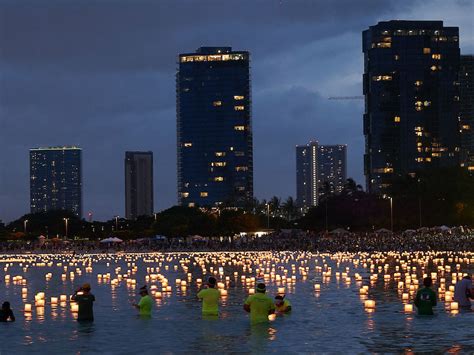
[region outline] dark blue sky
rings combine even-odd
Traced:
[[[446,25],[459,26],[462,53],[474,53],[473,0],[393,0],[333,0],[226,1],[132,0],[0,0],[0,220],[8,221],[29,212],[29,168],[28,151],[29,147],[74,144],[83,147],[83,180],[84,214],[92,210],[96,219],[108,219],[124,213],[124,174],[123,162],[125,150],[153,150],[155,158],[155,208],[159,211],[176,203],[176,149],[175,78],[177,53],[193,51],[200,46],[227,46],[251,52],[253,106],[255,193],[258,198],[295,195],[295,145],[315,139],[324,144],[348,144],[348,174],[363,184],[363,168],[362,101],[328,101],[329,96],[361,95],[363,60],[361,49],[361,31],[381,20],[399,19],[444,20]]]

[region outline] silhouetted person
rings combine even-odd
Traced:
[[[13,322],[15,321],[15,317],[10,307],[10,303],[8,302],[4,302],[0,311],[0,322],[6,322],[10,321]]]
[[[91,288],[90,284],[86,283],[78,290],[74,294],[71,299],[76,302],[77,302],[78,306],[78,316],[77,321],[94,321],[93,308],[93,303],[95,300],[95,296],[90,293]]]
[[[467,275],[457,282],[455,286],[454,297],[454,301],[458,302],[459,306],[463,308],[471,309],[471,303],[470,298],[474,298],[474,293],[472,290],[472,281],[471,276]]]
[[[148,293],[147,287],[146,285],[142,287],[141,287],[139,291],[141,298],[138,304],[134,304],[135,308],[139,309],[139,315],[142,316],[147,316],[147,317],[151,316],[153,301],[151,297],[150,297]]]
[[[429,277],[425,277],[423,281],[424,288],[418,290],[415,300],[415,305],[418,309],[418,315],[433,315],[433,307],[437,304],[435,292],[431,289],[432,283],[432,279]]]

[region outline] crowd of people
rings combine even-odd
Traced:
[[[250,314],[250,320],[252,324],[266,323],[273,317],[290,313],[293,307],[284,294],[277,294],[273,301],[266,293],[266,285],[262,282],[258,282],[255,290],[255,294],[249,295],[244,304],[243,309]],[[197,297],[202,303],[202,315],[204,319],[218,319],[219,313],[219,308],[220,292],[217,287],[217,279],[211,276],[201,290],[197,293]],[[91,292],[91,285],[87,283],[73,293],[71,300],[78,304],[78,310],[77,321],[82,322],[93,322],[94,318],[93,305],[95,301],[95,297]],[[436,292],[431,289],[432,280],[429,276],[423,279],[423,288],[420,288],[417,292],[414,303],[418,310],[418,315],[434,315],[433,309],[437,304]],[[472,286],[472,280],[470,275],[466,275],[455,284],[454,301],[458,303],[460,307],[471,311],[471,299],[474,299],[474,289]],[[146,285],[139,289],[140,301],[132,305],[138,310],[140,316],[148,318],[152,315],[153,301],[148,292]],[[14,322],[15,318],[9,302],[4,302],[0,311],[0,322]]]
[[[450,230],[428,229],[423,229],[416,231],[406,231],[402,233],[395,233],[385,230],[368,233],[355,233],[341,229],[331,232],[310,232],[298,230],[285,230],[271,233],[261,236],[249,234],[242,236],[194,239],[190,237],[186,238],[145,238],[114,243],[102,243],[98,241],[72,240],[58,242],[46,240],[30,242],[0,242],[0,253],[23,253],[36,252],[55,253],[64,252],[87,253],[113,252],[182,251],[233,251],[252,250],[256,251],[269,250],[299,250],[327,252],[360,252],[383,251],[421,251],[438,250],[453,251],[474,250],[474,232],[467,228],[455,228]]]

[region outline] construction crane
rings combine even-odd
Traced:
[[[333,97],[328,97],[328,100],[360,100],[364,99],[364,96],[331,96]]]

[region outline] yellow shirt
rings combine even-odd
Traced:
[[[220,296],[220,292],[217,289],[213,288],[208,288],[200,291],[197,295],[198,299],[202,299],[202,314],[205,315],[218,315],[218,301]]]
[[[288,311],[288,307],[291,307],[291,302],[285,299],[282,305],[280,306],[275,306],[277,312],[284,313]]]
[[[256,323],[267,322],[269,313],[272,310],[276,310],[272,299],[264,294],[262,293],[256,293],[256,294],[249,296],[245,302],[245,304],[250,306],[250,318],[252,323]]]

